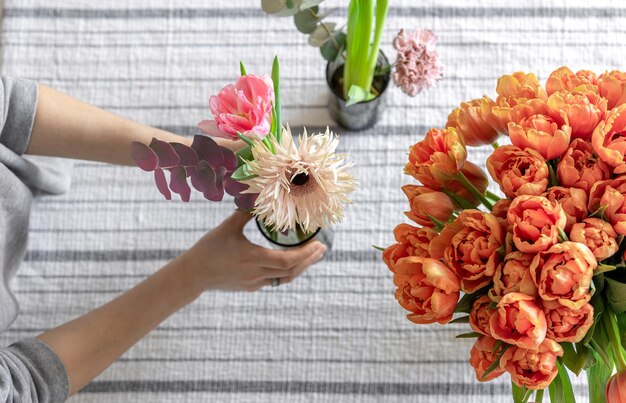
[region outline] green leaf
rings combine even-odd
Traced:
[[[605,277],[606,292],[607,302],[616,313],[626,312],[626,284],[610,278]]]
[[[521,387],[517,386],[514,382],[511,381],[512,392],[512,396],[515,403],[526,403],[530,397],[533,392],[534,391],[525,387]]]
[[[247,145],[236,153],[238,162],[241,164],[253,160],[253,155],[251,149],[251,147]]]
[[[620,338],[622,342],[622,344],[626,349],[626,313],[618,313],[620,314],[616,314],[616,317],[620,333]]]
[[[606,384],[613,371],[613,366],[606,366],[603,361],[597,359],[597,364],[589,368],[586,372],[588,381],[589,393],[589,403],[606,403]]]
[[[319,10],[319,6],[314,6],[307,9],[301,11],[294,15],[294,22],[299,32],[306,34],[310,34],[314,32],[318,24],[321,19],[317,14]]]
[[[596,292],[592,298],[590,302],[594,309],[594,320],[592,325],[585,336],[581,342],[584,346],[589,346],[591,340],[595,332],[596,324],[599,323],[600,316],[604,310],[604,305],[602,297],[599,291],[603,289],[604,281],[603,276],[597,276],[599,277],[594,277],[593,282],[596,288]]]
[[[473,293],[469,294],[463,294],[456,307],[454,311],[455,313],[459,313],[463,312],[466,313],[470,313],[472,307],[475,300],[484,295],[486,295],[487,291],[487,287],[478,290]]]
[[[274,97],[275,95],[274,110],[275,130],[274,136],[279,142],[282,129],[281,115],[280,84],[280,66],[278,56],[275,56],[273,61],[271,74],[274,87]]]
[[[500,362],[503,354],[507,350],[512,346],[507,344],[500,350],[497,357],[494,361],[486,370],[482,375],[482,379],[484,379],[492,372],[497,368],[500,366]]]
[[[450,323],[469,323],[469,319],[470,317],[468,314],[467,316],[463,316],[456,318],[449,322]]]
[[[244,62],[240,60],[240,75],[242,76],[246,76],[247,74],[245,67],[243,63]]]
[[[575,403],[575,398],[573,390],[569,376],[566,369],[561,363],[557,361],[558,374],[551,384],[549,385],[549,389],[550,399],[551,403]]]
[[[595,364],[595,360],[591,349],[580,343],[576,344],[576,348],[572,343],[565,342],[560,344],[565,352],[562,358],[563,364],[570,370],[578,376],[583,370]]]
[[[477,332],[468,332],[470,333],[466,333],[460,334],[455,336],[456,339],[471,338],[477,338],[482,336],[482,334]]]
[[[257,175],[251,174],[248,173],[248,168],[247,163],[243,165],[239,166],[233,173],[231,177],[234,180],[239,181],[243,181],[251,179],[257,177]]]
[[[348,107],[357,103],[367,100],[370,94],[368,91],[363,88],[356,85],[352,85],[349,91],[348,95],[348,99],[345,105]]]
[[[598,264],[597,268],[594,271],[594,275],[596,275],[602,273],[613,271],[617,269],[617,267],[613,265],[603,264]]]
[[[320,23],[314,31],[309,35],[308,42],[310,46],[316,47],[320,47],[324,45],[328,39],[332,36],[335,31],[336,24],[331,22],[326,23]]]
[[[387,249],[385,248],[374,245],[372,245],[373,248],[379,251],[383,252]]]
[[[557,227],[557,228],[559,235],[559,239],[561,242],[565,242],[569,241],[569,239],[567,235],[563,229],[559,227]]]
[[[345,46],[346,39],[346,35],[341,31],[335,33],[321,46],[320,51],[322,55],[325,60],[330,62],[335,61]]]
[[[603,205],[601,206],[591,214],[588,216],[591,218],[598,218],[605,219],[605,212],[608,207],[608,205]]]

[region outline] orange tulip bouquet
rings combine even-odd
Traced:
[[[408,319],[417,324],[469,323],[470,329],[458,338],[476,338],[468,358],[479,382],[489,381],[506,373],[510,374],[514,402],[541,401],[547,388],[552,402],[576,402],[568,370],[575,374],[587,372],[590,402],[626,402],[626,267],[625,263],[626,205],[626,73],[615,71],[598,76],[590,71],[573,72],[564,66],[551,73],[544,88],[533,74],[515,73],[498,79],[496,101],[486,97],[463,103],[449,115],[445,129],[431,129],[423,140],[411,146],[405,172],[422,183],[403,186],[411,209],[404,214],[418,225],[400,224],[394,229],[395,243],[384,250],[383,259],[393,274],[396,301],[409,312]],[[499,186],[503,198],[487,190],[489,179],[482,169],[467,160],[467,146],[477,146],[491,144],[494,150],[485,162],[489,175]],[[500,135],[508,136],[511,145],[497,145]]]

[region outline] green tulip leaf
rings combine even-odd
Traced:
[[[370,94],[368,91],[361,87],[356,85],[352,85],[348,93],[348,99],[345,105],[348,107],[357,103],[367,100]]]
[[[602,360],[597,360],[597,363],[588,369],[586,371],[588,381],[589,393],[589,403],[606,403],[606,384],[613,371],[613,366],[606,366]]]
[[[449,323],[469,323],[469,320],[470,316],[468,315],[464,316],[461,316],[450,321]]]
[[[607,302],[616,313],[626,312],[626,284],[610,278],[605,276],[606,292]]]

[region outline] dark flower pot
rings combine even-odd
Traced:
[[[372,85],[377,91],[379,95],[373,99],[368,101],[358,103],[350,106],[346,106],[346,101],[343,97],[343,93],[342,86],[344,61],[338,57],[336,61],[327,63],[326,74],[326,79],[331,92],[329,103],[329,111],[332,117],[339,125],[348,130],[354,131],[363,130],[373,126],[378,120],[385,106],[384,102],[384,98],[390,79],[390,65],[388,60],[384,53],[380,50],[376,69],[385,72],[374,76]]]

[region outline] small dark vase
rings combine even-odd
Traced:
[[[258,220],[255,220],[258,228],[262,235],[277,249],[287,249],[301,246],[316,239],[326,245],[329,251],[332,247],[333,233],[330,228],[318,229],[312,232],[306,232],[299,228],[297,229],[292,229],[285,232],[281,232],[270,229],[263,223]]]
[[[329,103],[329,111],[332,117],[339,125],[348,130],[353,131],[363,130],[372,127],[378,120],[379,116],[384,109],[384,98],[390,79],[390,65],[388,60],[384,53],[380,50],[376,69],[384,73],[374,76],[372,85],[380,95],[371,100],[358,103],[350,106],[346,106],[346,101],[343,97],[343,92],[342,88],[344,60],[338,57],[336,61],[327,63],[326,74],[327,83],[331,91]]]

